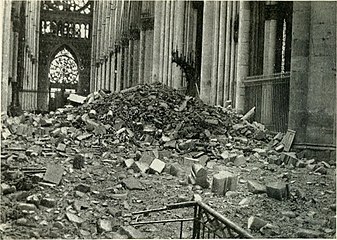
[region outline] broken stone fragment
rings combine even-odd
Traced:
[[[112,231],[112,224],[110,220],[103,219],[99,219],[97,223],[97,231],[100,233],[104,232],[108,232]]]
[[[16,191],[16,187],[15,186],[11,186],[5,183],[1,183],[1,191],[3,195],[13,193]]]
[[[324,175],[327,174],[327,169],[325,167],[321,166],[319,167],[313,172],[318,173],[319,173]]]
[[[266,192],[266,186],[265,186],[261,184],[256,181],[252,180],[248,180],[247,182],[247,186],[249,191],[255,194],[264,193]]]
[[[243,155],[238,155],[234,161],[234,165],[236,166],[240,166],[246,163],[246,157]]]
[[[267,222],[263,220],[260,218],[253,216],[251,216],[248,220],[248,229],[254,230],[257,231],[261,229],[263,227],[267,225]]]
[[[122,235],[126,235],[131,239],[143,239],[147,238],[144,234],[135,228],[131,226],[121,226],[120,230],[119,230]]]
[[[140,181],[133,177],[129,177],[131,178],[123,179],[122,181],[122,185],[126,188],[130,190],[144,190],[144,188],[140,182]]]
[[[39,194],[34,194],[29,196],[26,198],[26,201],[29,203],[36,204],[34,205],[39,206],[41,199],[41,195]]]
[[[76,154],[73,159],[72,164],[73,162],[73,168],[76,169],[80,169],[84,168],[84,159],[83,155],[79,154]]]
[[[241,206],[248,205],[250,201],[250,199],[251,198],[247,197],[243,199],[239,202],[239,206]]]
[[[314,230],[306,229],[300,229],[296,232],[296,236],[300,238],[320,238],[322,235],[322,233]]]
[[[27,211],[36,211],[37,209],[37,208],[34,204],[24,203],[18,203],[17,208],[22,211],[24,210]]]
[[[128,159],[124,160],[124,164],[127,169],[131,167],[133,165],[134,161],[131,157],[130,159]]]
[[[84,222],[85,220],[80,217],[79,217],[76,215],[72,213],[68,212],[66,214],[67,219],[72,222],[80,224]]]
[[[195,164],[198,164],[199,162],[199,160],[197,159],[192,158],[188,157],[184,157],[184,158],[179,159],[179,163],[182,165],[189,167],[192,167],[194,163]]]
[[[90,185],[82,184],[77,185],[74,189],[75,191],[79,191],[85,193],[91,192],[90,191],[91,188]]]
[[[177,201],[179,203],[184,202],[188,202],[190,199],[191,198],[186,195],[179,195]]]
[[[56,200],[52,198],[42,198],[40,204],[43,206],[50,208],[52,208],[56,206]]]
[[[280,213],[284,216],[291,218],[295,218],[296,217],[296,213],[292,211],[283,211]]]
[[[279,200],[281,201],[286,199],[290,196],[288,184],[283,183],[279,182],[274,182],[266,185],[266,189],[268,197],[274,198]]]

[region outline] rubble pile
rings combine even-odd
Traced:
[[[295,132],[272,134],[261,124],[247,121],[250,111],[244,116],[236,113],[229,107],[211,107],[197,99],[186,96],[158,83],[150,85],[141,85],[111,95],[101,91],[91,94],[87,98],[70,96],[75,107],[69,105],[45,115],[26,113],[19,117],[10,118],[2,117],[1,148],[1,213],[0,231],[12,237],[11,233],[19,231],[19,238],[135,238],[144,238],[144,231],[152,238],[175,237],[160,227],[141,227],[137,229],[127,226],[132,218],[129,212],[158,207],[175,202],[202,200],[258,236],[294,237],[331,236],[335,233],[335,219],[331,213],[336,210],[334,201],[330,196],[334,194],[335,179],[332,174],[336,164],[305,158],[294,152],[289,152]],[[182,217],[192,217],[182,210],[178,215]],[[315,219],[320,211],[326,214]],[[292,229],[295,223],[300,229]],[[285,227],[287,231],[279,230]],[[279,215],[283,216],[279,222]]]
[[[257,123],[251,124],[247,121],[240,120],[241,116],[237,114],[229,108],[215,107],[208,106],[198,99],[193,98],[183,95],[175,90],[158,83],[151,85],[141,85],[116,94],[106,94],[102,91],[89,95],[85,104],[74,109],[61,109],[49,115],[53,120],[53,124],[58,123],[65,127],[71,127],[80,128],[91,131],[96,134],[116,133],[122,134],[125,126],[129,136],[133,137],[138,140],[159,140],[167,142],[173,139],[180,139],[184,138],[193,139],[200,139],[209,138],[211,134],[216,135],[253,137],[257,135],[259,139],[265,139],[266,137],[264,129],[262,125]]]

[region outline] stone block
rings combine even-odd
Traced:
[[[266,193],[266,186],[263,185],[257,182],[252,180],[248,180],[247,182],[247,186],[249,191],[255,194],[264,193]]]
[[[59,143],[56,149],[58,151],[65,152],[66,150],[66,145],[62,143]]]
[[[164,171],[165,166],[165,162],[162,161],[158,159],[154,159],[150,166],[149,165],[150,170],[158,173],[162,173],[163,169]]]
[[[235,175],[229,172],[225,171],[221,171],[213,176],[212,187],[212,192],[214,192],[218,194],[223,195],[228,191],[235,191],[237,187],[237,175]]]
[[[64,170],[62,166],[55,164],[48,164],[47,167],[47,169],[43,179],[44,181],[53,183],[57,185],[59,184],[62,178],[62,177]]]
[[[146,173],[146,172],[149,168],[149,167],[146,163],[140,162],[134,162],[131,167],[131,170],[132,168],[135,172],[139,173],[138,172],[142,173]]]
[[[274,182],[266,185],[266,190],[268,197],[274,198],[279,200],[281,201],[286,199],[290,196],[288,184],[283,183],[279,182]]]
[[[83,104],[86,99],[87,98],[76,94],[71,93],[73,94],[70,94],[68,98],[67,99],[72,102],[78,103],[79,104]]]
[[[152,163],[152,161],[156,158],[154,153],[152,152],[154,151],[147,151],[143,152],[143,153],[139,161],[140,162],[148,166]]]
[[[180,177],[184,175],[184,171],[183,170],[178,163],[173,163],[171,166],[170,170],[170,174],[177,177]]]
[[[207,180],[207,169],[202,166],[203,165],[198,164],[194,164],[192,167],[190,175],[194,180],[196,182],[194,183],[204,188],[208,188],[209,186],[209,184]]]

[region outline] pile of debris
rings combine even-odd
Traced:
[[[279,133],[274,136],[265,129],[263,125],[256,122],[251,123],[247,120],[252,111],[243,116],[229,108],[208,106],[198,99],[186,96],[166,86],[157,83],[150,85],[141,85],[112,94],[108,94],[103,91],[92,93],[86,98],[72,95],[69,100],[76,106],[67,106],[45,115],[37,115],[26,113],[22,116],[11,118],[2,118],[1,169],[3,173],[1,191],[10,201],[14,195],[31,190],[38,184],[40,188],[52,188],[62,186],[62,181],[67,175],[67,183],[78,178],[73,174],[82,174],[81,170],[87,167],[108,166],[110,170],[121,169],[133,177],[119,176],[114,180],[117,187],[113,189],[112,198],[123,199],[124,208],[129,208],[126,191],[145,189],[139,180],[150,175],[177,177],[182,186],[193,185],[200,193],[206,189],[219,196],[225,196],[237,190],[242,177],[238,172],[249,172],[248,166],[257,163],[261,165],[264,172],[274,172],[283,167],[290,170],[296,168],[305,169],[318,175],[325,175],[331,167],[328,163],[298,157],[295,153],[289,152],[295,133],[290,130],[284,135]],[[280,181],[270,182],[260,182],[249,178],[246,182],[248,192],[255,194],[265,193],[268,197],[283,201],[295,196],[289,187],[289,182],[285,175]],[[36,212],[35,205],[52,208],[58,205],[54,199],[47,195],[37,197],[30,194],[19,197],[17,222],[23,225],[28,225],[19,221],[23,211]],[[61,216],[62,210],[69,221],[82,224],[83,219],[76,215],[88,207],[66,202],[55,211]],[[76,197],[82,198],[83,193],[92,195],[96,205],[99,191],[93,190],[86,183],[75,186]],[[108,221],[99,219],[97,232],[112,231]],[[251,218],[248,227],[253,229],[258,218]],[[88,177],[80,175],[82,180]],[[98,177],[101,181],[106,181],[102,177]]]

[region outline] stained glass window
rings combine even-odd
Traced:
[[[55,57],[52,61],[50,67],[49,78],[51,83],[60,83],[73,84],[77,84],[79,76],[78,75],[78,66],[73,56],[68,50],[64,48],[64,49],[58,52]]]
[[[68,11],[79,12],[83,14],[89,14],[91,11],[91,5],[90,1],[86,0],[50,0],[46,1],[43,1],[43,2],[42,6],[43,10],[56,11]]]

